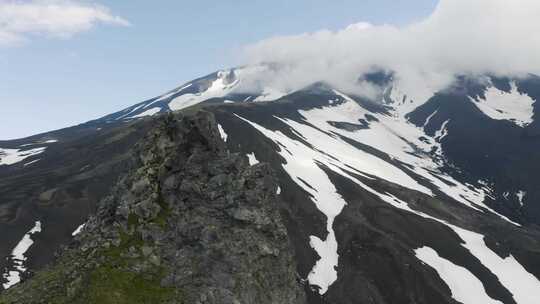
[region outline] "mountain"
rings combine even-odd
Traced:
[[[296,271],[309,303],[534,303],[540,287],[540,190],[536,182],[540,177],[540,103],[540,78],[534,75],[524,77],[460,76],[446,89],[434,92],[420,83],[413,90],[403,88],[399,80],[390,73],[378,72],[362,75],[361,81],[377,88],[377,94],[352,94],[326,83],[316,83],[299,90],[285,92],[265,85],[256,75],[276,66],[254,66],[217,72],[183,85],[165,94],[96,120],[78,126],[14,141],[0,142],[0,254],[9,258],[0,262],[4,269],[4,287],[15,293],[33,281],[12,287],[53,261],[54,253],[63,245],[78,241],[73,235],[96,209],[98,202],[109,195],[116,180],[127,172],[135,145],[172,111],[192,115],[202,109],[213,114],[227,150],[244,156],[250,165],[269,164],[277,181],[277,206],[292,247]]]

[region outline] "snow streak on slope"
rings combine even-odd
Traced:
[[[33,234],[41,232],[41,221],[36,221],[34,226],[31,230],[26,233],[22,239],[16,246],[11,253],[11,257],[14,263],[15,269],[8,272],[3,275],[4,279],[6,279],[8,283],[3,284],[3,288],[7,289],[16,284],[20,282],[22,273],[26,272],[26,268],[24,264],[26,260],[25,254],[32,245],[34,243],[31,237]]]
[[[22,165],[25,167],[26,167],[36,163],[42,159],[37,159],[32,161],[31,161]]]
[[[253,122],[238,116],[281,147],[280,155],[287,161],[282,167],[296,183],[312,196],[313,201],[321,212],[327,216],[327,237],[324,241],[314,236],[311,237],[311,245],[320,256],[319,260],[308,277],[310,284],[319,286],[321,295],[325,293],[330,285],[337,279],[337,274],[334,268],[338,264],[337,244],[333,228],[333,222],[336,216],[339,215],[346,202],[338,193],[321,166],[325,166],[339,174],[348,177],[346,171],[352,170],[365,177],[376,176],[418,191],[431,195],[431,191],[418,183],[398,168],[370,154],[357,149],[339,138],[328,135],[310,126],[290,120],[277,118],[287,125],[304,139],[309,145],[290,138],[279,131],[273,132]]]
[[[156,107],[147,110],[141,113],[131,117],[129,118],[138,118],[147,116],[151,116],[156,114],[160,112],[162,108]]]
[[[411,209],[407,203],[393,196],[378,194],[381,199],[395,207],[406,211],[427,219],[430,219],[440,223],[452,229],[464,242],[460,245],[465,248],[498,278],[501,283],[512,293],[514,298],[518,304],[537,304],[536,295],[540,293],[540,282],[535,276],[530,273],[511,255],[502,259],[486,245],[484,241],[484,235],[464,229],[422,212]],[[455,283],[453,278],[449,281],[442,277],[446,282],[450,287]],[[348,178],[362,186],[363,184],[353,177]],[[473,303],[485,303],[483,302],[470,302]],[[377,193],[371,189],[372,193]]]
[[[427,247],[415,249],[416,257],[436,270],[441,278],[445,281],[450,289],[454,299],[464,304],[476,304],[481,303],[485,304],[498,303],[502,303],[491,298],[487,295],[481,281],[465,268],[457,265],[439,256],[437,252],[431,248]]]
[[[35,142],[21,145],[18,147],[22,147],[38,145],[49,144],[56,143],[59,141],[55,139],[49,139],[51,140],[47,140]]]
[[[156,114],[155,113],[181,110],[209,100],[226,103],[259,102],[277,100],[287,93],[263,83],[264,75],[269,72],[271,68],[268,64],[255,65],[223,70],[195,80],[178,88],[154,98],[134,105],[130,107],[102,118],[101,119],[106,121],[115,120],[126,120],[135,119]]]
[[[517,88],[515,82],[511,82],[511,92],[505,92],[493,87],[488,88],[485,94],[485,99],[478,99],[470,98],[474,105],[486,115],[495,120],[507,120],[512,122],[521,127],[525,127],[533,122],[533,116],[534,114],[533,105],[535,101],[528,95],[520,93]]]
[[[137,112],[138,110],[143,108],[146,105],[144,104],[140,104],[127,109],[126,109],[122,111],[124,113],[117,118],[116,118],[117,120],[124,119],[129,119],[134,117],[135,116],[131,114]]]
[[[406,114],[410,113],[423,104],[429,100],[434,94],[433,90],[427,87],[423,87],[419,84],[412,90],[407,90],[408,94],[402,89],[398,81],[394,81],[391,87],[387,88],[390,92],[389,96],[390,100],[386,100],[392,107],[396,115],[400,117],[405,117]]]
[[[540,282],[535,276],[530,273],[511,255],[505,258],[501,258],[495,253],[485,244],[483,235],[475,232],[469,231],[451,224],[445,221],[434,217],[422,212],[411,209],[407,203],[389,194],[381,194],[368,187],[353,177],[348,176],[348,178],[362,187],[374,194],[379,196],[382,200],[397,208],[414,214],[424,218],[433,220],[442,224],[453,230],[463,241],[461,245],[465,248],[483,264],[487,268],[498,277],[499,281],[513,294],[514,298],[518,304],[532,304],[536,303],[536,295],[540,293]],[[446,281],[449,286],[455,285],[454,278],[449,278],[441,277]],[[473,303],[485,303],[483,302],[470,302]]]
[[[28,158],[39,154],[45,151],[47,147],[38,147],[40,148],[29,149],[31,150],[9,149],[4,149],[0,148],[0,165],[12,165],[22,161]]]
[[[311,146],[290,138],[279,131],[274,132],[241,117],[239,117],[251,125],[265,136],[281,147],[279,154],[287,161],[282,167],[296,183],[312,196],[313,201],[321,212],[327,216],[327,229],[329,233],[324,241],[312,235],[310,244],[320,257],[308,277],[310,284],[321,287],[320,291],[323,295],[337,278],[334,267],[338,266],[339,258],[337,251],[337,243],[333,228],[333,222],[336,216],[340,213],[346,202],[338,193],[321,166],[325,166],[331,170],[353,181],[366,190],[393,206],[437,221],[449,225],[440,220],[410,209],[407,204],[391,194],[378,192],[347,173],[350,169],[359,171],[356,173],[368,172],[374,175],[374,167],[370,168],[373,161],[372,156],[357,150],[355,154],[347,156],[350,151],[345,142],[322,133],[309,126],[285,119],[280,119],[304,138]],[[395,176],[404,175],[399,169],[388,164],[388,174]],[[418,188],[426,191],[412,181],[408,188]],[[402,180],[397,184],[405,184]]]
[[[228,135],[227,134],[223,128],[221,124],[218,124],[218,130],[220,134],[220,135],[224,142],[227,142]]]
[[[192,86],[192,84],[190,83],[178,89],[172,91],[166,94],[161,96],[149,104],[144,106],[144,108],[146,108],[157,102],[165,100],[173,96],[174,95],[179,93],[188,88]]]
[[[292,180],[312,196],[312,200],[320,211],[327,216],[327,227],[328,235],[324,241],[312,235],[310,243],[320,257],[308,277],[310,284],[319,286],[323,295],[337,278],[334,267],[338,264],[337,244],[333,229],[333,221],[341,211],[346,202],[337,192],[323,169],[327,168],[349,179],[390,205],[436,221],[449,227],[464,240],[464,246],[498,276],[505,286],[518,298],[523,300],[522,291],[506,280],[517,277],[530,288],[535,289],[536,280],[512,257],[497,260],[489,254],[494,254],[483,242],[479,243],[469,237],[475,234],[423,213],[411,209],[406,202],[389,193],[380,193],[349,174],[349,171],[369,179],[375,177],[433,196],[431,190],[418,183],[412,176],[419,176],[430,182],[433,186],[462,204],[478,211],[490,210],[483,202],[490,189],[477,189],[470,185],[461,183],[439,169],[445,162],[440,142],[448,132],[449,121],[444,122],[436,136],[430,137],[424,133],[423,128],[419,128],[398,115],[375,113],[369,112],[349,97],[336,91],[338,98],[327,106],[299,112],[305,120],[300,122],[284,118],[274,117],[287,126],[299,139],[289,137],[280,131],[271,131],[260,125],[238,116],[280,147],[279,153],[287,162],[282,166]],[[350,143],[350,139],[369,146],[389,155],[391,162],[366,152]],[[329,122],[342,122],[350,124],[358,124],[360,119],[368,122],[368,128],[339,128],[339,124]],[[509,264],[516,273],[509,273]]]
[[[183,109],[213,98],[221,98],[238,91],[243,91],[249,88],[253,84],[249,84],[251,78],[258,74],[263,73],[267,70],[268,67],[261,65],[245,67],[232,70],[220,71],[218,72],[217,77],[206,90],[198,93],[189,93],[178,96],[171,101],[168,106],[173,111]],[[264,88],[262,92],[256,93],[256,97],[253,101],[265,101],[278,99],[285,94],[271,88]],[[176,92],[172,92],[162,97],[157,101],[165,99],[175,94],[188,87],[189,85]],[[241,85],[246,85],[246,87],[241,87]]]
[[[423,126],[424,129],[430,122],[433,117],[438,114],[438,110],[434,111],[430,116],[429,115],[425,122]]]
[[[524,204],[524,199],[527,193],[525,191],[521,190],[517,192],[518,201],[520,204],[520,206],[523,206]]]
[[[373,113],[366,110],[351,98],[337,91],[333,92],[345,102],[321,108],[317,108],[306,111],[299,111],[306,121],[323,131],[332,134],[338,134],[374,148],[387,154],[393,159],[408,165],[410,171],[426,179],[442,192],[459,202],[476,210],[482,211],[478,206],[488,209],[497,214],[483,203],[487,195],[483,189],[476,189],[471,186],[461,183],[450,176],[441,172],[440,168],[444,163],[440,141],[446,136],[448,121],[442,124],[440,131],[436,134],[435,138],[430,138],[423,130],[410,123],[403,117],[398,114],[392,115]],[[354,124],[358,124],[360,118],[369,121],[365,115],[370,115],[377,118],[377,121],[370,121],[369,128],[352,131],[344,130],[331,125],[327,121],[336,121]],[[401,185],[407,188],[418,190],[417,188],[376,172],[372,175]],[[331,145],[326,151],[336,151],[335,147]],[[362,153],[357,148],[352,154]],[[406,174],[400,168],[400,174]],[[506,217],[499,215],[503,219],[508,220]],[[432,193],[429,191],[420,191],[426,193]],[[434,155],[432,151],[439,151]],[[314,147],[320,147],[316,143]]]
[[[73,231],[72,236],[76,236],[77,235],[81,232],[82,232],[82,231],[86,225],[86,223],[84,223],[82,224],[76,228],[77,229]]]
[[[447,128],[448,124],[450,121],[450,119],[444,122],[439,130],[436,131],[434,139],[438,142],[440,143],[448,134],[448,130]]]
[[[170,98],[176,94],[180,94],[184,90],[191,87],[192,85],[191,83],[177,89],[146,102],[141,103],[125,109],[117,114],[119,115],[113,119],[120,120],[134,119],[153,115],[159,112],[164,110],[168,111],[168,108],[163,108],[157,105],[151,108],[150,107],[155,104],[166,100]]]
[[[173,99],[169,104],[169,108],[174,111],[183,109],[194,105],[200,103],[204,101],[212,98],[223,97],[230,93],[235,86],[238,82],[238,79],[231,83],[227,82],[228,77],[232,71],[220,71],[216,80],[212,83],[208,89],[200,93],[192,94],[190,93],[181,95]]]
[[[327,227],[328,235],[324,241],[315,236],[310,236],[310,243],[320,258],[314,267],[308,277],[310,284],[319,286],[321,294],[325,294],[330,285],[337,280],[337,273],[335,268],[338,264],[337,242],[333,228],[333,224],[335,217],[339,215],[346,203],[342,197],[337,192],[334,186],[324,171],[320,168],[319,164],[329,162],[323,154],[312,149],[297,141],[291,139],[280,132],[272,132],[259,125],[240,117],[240,118],[249,123],[256,129],[264,135],[282,147],[280,155],[285,158],[286,162],[283,166],[285,170],[296,183],[310,195],[317,208],[327,217]]]
[[[533,275],[526,270],[512,255],[502,258],[486,246],[483,235],[460,228],[459,227],[447,224],[450,227],[458,234],[465,243],[463,247],[467,248],[470,252],[480,260],[482,264],[486,266],[490,271],[498,277],[500,282],[513,294],[515,301],[519,304],[537,304],[540,293],[540,281]]]

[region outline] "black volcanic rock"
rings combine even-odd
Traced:
[[[244,156],[229,153],[220,137],[213,115],[207,112],[200,112],[194,116],[181,118],[171,114],[162,118],[159,126],[150,132],[134,149],[131,169],[100,204],[96,214],[91,216],[81,234],[63,251],[55,262],[24,283],[10,289],[0,296],[0,303],[247,303],[305,303],[304,295],[296,276],[296,266],[286,230],[282,222],[276,203],[277,186],[269,166],[265,164],[250,166]]]

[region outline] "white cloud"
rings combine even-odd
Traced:
[[[25,42],[33,36],[38,35],[57,38],[68,38],[78,33],[90,30],[98,24],[105,24],[123,26],[130,26],[129,22],[121,17],[113,15],[107,7],[94,3],[85,2],[70,0],[32,0],[28,1],[0,0],[0,46],[9,46],[18,45]]]
[[[433,91],[447,86],[456,74],[482,74],[489,73],[521,76],[525,73],[540,73],[540,17],[540,0],[441,0],[432,15],[422,21],[402,27],[387,25],[372,25],[368,23],[358,23],[336,32],[325,30],[293,36],[274,37],[246,47],[247,63],[270,62],[282,64],[285,68],[270,75],[261,76],[266,81],[279,88],[296,89],[317,81],[325,81],[349,91],[358,90],[356,81],[361,73],[377,67],[394,71],[403,89],[418,87],[420,83]]]

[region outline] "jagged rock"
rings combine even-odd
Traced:
[[[107,198],[102,201],[96,214],[89,219],[83,232],[77,236],[73,244],[61,254],[57,261],[26,282],[9,290],[0,297],[0,303],[171,303],[234,304],[265,303],[280,304],[305,302],[302,288],[296,278],[296,268],[291,247],[276,204],[276,185],[269,166],[264,164],[249,166],[245,157],[227,152],[219,134],[212,113],[200,112],[194,116],[179,118],[172,115],[165,116],[154,130],[138,144],[133,154],[133,166],[131,172],[122,178]]]

